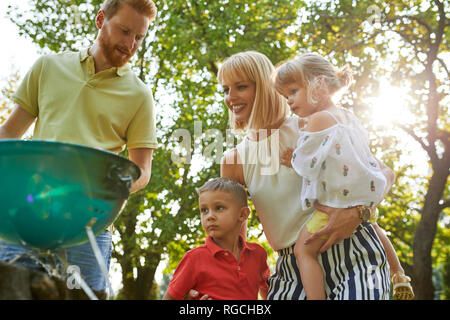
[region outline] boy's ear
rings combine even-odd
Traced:
[[[240,215],[239,220],[243,222],[244,221],[247,219],[250,213],[250,211],[249,207],[245,206],[247,207],[242,207],[240,211]]]

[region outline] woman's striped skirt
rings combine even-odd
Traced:
[[[388,300],[390,293],[390,279],[389,266],[384,248],[370,223],[365,223],[356,229],[350,238],[340,241],[318,257],[319,261],[323,269],[326,297],[330,300]],[[269,290],[268,299],[275,300],[302,300],[306,298],[292,246],[278,251],[279,256],[276,265],[276,272],[269,279]]]

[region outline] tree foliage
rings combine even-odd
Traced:
[[[448,4],[440,1],[357,1],[346,0],[310,1],[279,0],[275,1],[244,1],[238,0],[194,1],[156,1],[158,15],[136,57],[132,60],[135,71],[152,89],[157,106],[158,136],[160,147],[154,154],[152,176],[149,186],[131,197],[116,224],[120,240],[115,243],[114,256],[121,265],[123,287],[122,298],[133,299],[155,298],[154,276],[161,259],[169,259],[168,273],[175,267],[185,251],[201,243],[204,236],[197,212],[196,188],[210,178],[219,176],[218,160],[224,149],[234,145],[239,138],[227,134],[227,117],[216,79],[218,64],[233,53],[245,50],[256,50],[266,54],[275,64],[300,52],[313,51],[325,55],[338,65],[350,62],[355,72],[355,83],[344,105],[351,108],[365,120],[370,129],[370,118],[365,97],[379,94],[379,78],[385,76],[395,85],[408,87],[410,112],[415,114],[416,123],[399,126],[429,155],[431,176],[416,176],[412,167],[398,163],[402,153],[394,145],[402,138],[377,132],[372,146],[375,153],[397,172],[397,183],[382,206],[380,223],[389,233],[403,265],[414,278],[414,284],[420,298],[431,298],[433,287],[431,281],[431,266],[444,263],[448,256],[450,235],[445,220],[449,199],[448,173],[450,160],[448,112],[448,69],[444,55],[448,50]],[[47,52],[78,49],[90,45],[95,38],[95,14],[100,6],[101,0],[30,0],[31,10],[9,9],[10,19],[20,27],[21,32]],[[249,232],[257,239],[262,233],[254,209]],[[220,141],[210,149],[212,141]]]

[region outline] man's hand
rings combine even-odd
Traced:
[[[313,234],[305,240],[305,245],[316,239],[317,239],[324,235],[328,237],[327,241],[322,246],[320,249],[320,253],[322,253],[329,249],[332,245],[342,240],[349,238],[361,222],[357,208],[334,208],[325,206],[318,204],[314,204],[314,208],[329,215],[329,221],[327,225]]]

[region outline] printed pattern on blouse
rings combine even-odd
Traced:
[[[309,208],[316,202],[338,208],[344,208],[357,205],[366,205],[370,206],[381,201],[386,184],[386,180],[377,161],[370,152],[368,142],[368,135],[355,116],[349,113],[351,121],[345,125],[340,123],[318,132],[308,132],[302,129],[292,158],[292,165],[294,169],[300,176],[304,177],[301,195],[303,208]]]

